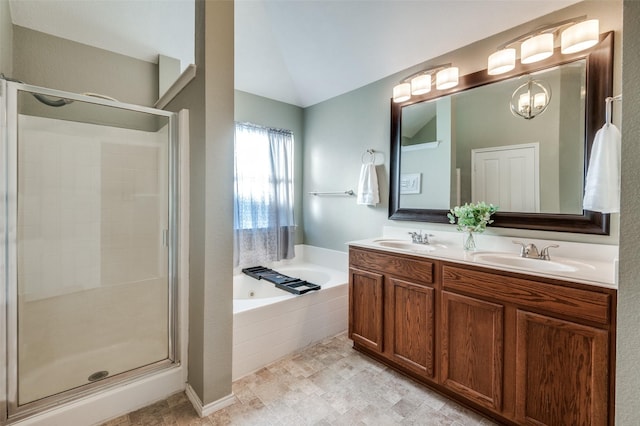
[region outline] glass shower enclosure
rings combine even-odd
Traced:
[[[0,204],[2,248],[0,314],[7,325],[0,335],[5,372],[0,420],[24,417],[65,401],[175,365],[178,361],[176,315],[176,250],[177,150],[175,114],[91,96],[79,95],[0,80],[1,162],[0,186],[2,193]]]

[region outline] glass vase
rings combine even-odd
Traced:
[[[476,246],[475,235],[473,231],[469,230],[468,230],[464,232],[463,237],[463,249],[466,251],[474,251],[476,250]]]

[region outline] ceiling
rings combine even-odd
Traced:
[[[427,60],[577,2],[577,0],[235,0],[235,89],[303,107],[309,106],[363,86]],[[193,62],[194,2],[189,0],[10,0],[12,19],[14,24],[155,63],[158,53],[180,59],[183,67]]]

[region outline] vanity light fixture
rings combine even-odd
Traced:
[[[540,80],[534,80],[530,80],[517,88],[512,95],[510,105],[511,112],[516,116],[529,120],[539,115],[545,111],[551,99],[551,88],[547,83]]]
[[[575,53],[590,48],[599,42],[599,23],[598,19],[586,20],[586,15],[544,26],[507,42],[498,47],[497,51],[489,56],[487,69],[489,75],[497,75],[505,73],[515,68],[516,59],[514,46],[520,43],[520,60],[522,64],[531,64],[545,59],[553,55],[555,39],[555,34],[561,30],[561,54]]]
[[[436,89],[443,90],[454,87],[458,84],[458,67],[452,67],[449,63],[431,67],[427,69],[419,71],[405,78],[397,85],[393,89],[393,102],[400,103],[409,100],[412,96],[426,94],[432,90],[432,77],[436,72]],[[449,73],[440,75],[444,71]],[[441,83],[443,81],[448,84]]]

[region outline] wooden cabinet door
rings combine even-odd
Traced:
[[[475,402],[498,412],[502,411],[503,369],[503,322],[504,306],[450,292],[442,291],[442,352],[441,373],[442,385]]]
[[[433,288],[393,278],[388,278],[387,283],[389,290],[387,303],[388,311],[387,321],[391,322],[390,326],[393,333],[387,341],[393,360],[427,378],[434,379],[435,375],[434,355],[435,339],[435,292]]]
[[[516,417],[519,423],[534,425],[606,425],[608,416],[608,331],[520,310],[517,315],[516,382]]]
[[[361,270],[354,268],[350,268],[349,289],[349,338],[360,344],[377,351],[382,352],[383,348],[383,275]]]

